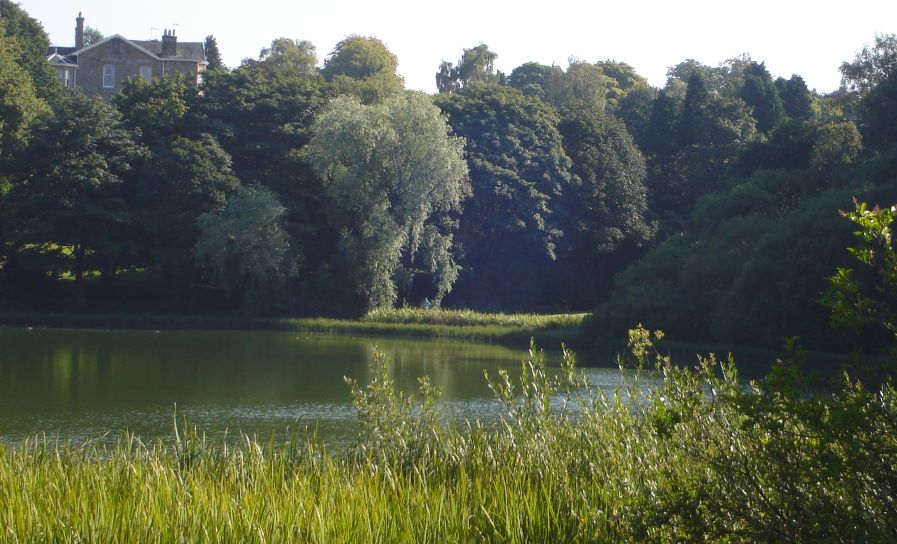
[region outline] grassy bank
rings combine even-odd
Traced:
[[[659,389],[646,392],[629,382],[612,396],[589,390],[568,356],[562,378],[550,377],[536,352],[524,364],[520,383],[511,383],[505,374],[493,378],[492,388],[503,409],[503,423],[492,427],[447,422],[433,404],[439,394],[423,382],[419,401],[397,393],[382,358],[373,365],[371,385],[352,390],[362,429],[356,447],[337,456],[301,437],[284,445],[266,445],[246,438],[240,447],[209,444],[193,432],[180,432],[175,443],[146,445],[127,435],[111,450],[98,445],[66,447],[38,440],[0,451],[0,525],[3,541],[209,542],[684,542],[893,542],[897,535],[897,394],[891,387],[872,394],[851,383],[831,396],[808,396],[798,387],[799,381],[784,368],[746,393],[731,363],[704,360],[698,370],[684,370],[659,357],[652,359],[651,336],[641,330],[631,337],[635,365],[660,367],[667,379]]]
[[[527,314],[486,314],[463,310],[436,310],[399,309],[373,312],[357,320],[318,318],[271,318],[128,314],[0,313],[0,324],[11,326],[78,328],[108,328],[162,330],[202,329],[211,330],[270,330],[352,334],[389,335],[452,338],[480,341],[499,342],[524,348],[532,337],[542,345],[558,346],[562,343],[575,346],[579,344],[579,326],[586,314],[563,314],[549,315]]]

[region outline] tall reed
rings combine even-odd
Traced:
[[[889,385],[874,393],[849,380],[835,395],[807,395],[789,364],[782,364],[765,380],[749,385],[740,382],[731,359],[701,358],[696,368],[678,367],[652,349],[659,336],[639,328],[630,335],[631,356],[620,364],[663,373],[664,383],[652,389],[639,386],[640,372],[621,374],[621,387],[610,395],[590,388],[567,351],[561,372],[547,372],[542,354],[532,347],[518,382],[503,373],[487,378],[503,409],[500,423],[489,425],[445,419],[439,409],[437,390],[423,380],[418,397],[398,392],[380,355],[368,385],[350,384],[362,429],[356,445],[346,452],[330,453],[323,446],[298,435],[285,442],[262,443],[244,436],[239,445],[210,444],[196,430],[179,428],[174,441],[145,443],[125,433],[113,448],[94,442],[77,446],[36,438],[0,452],[0,542],[444,542],[448,541],[551,542],[893,542],[897,537],[897,394]]]

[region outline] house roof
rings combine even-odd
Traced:
[[[78,67],[77,62],[72,57],[66,56],[57,51],[54,50],[48,57],[47,59],[50,64],[54,66],[65,66]]]
[[[120,35],[116,34],[80,49],[73,47],[51,47],[48,51],[48,58],[55,54],[64,58],[68,63],[77,61],[77,56],[116,39],[120,40],[156,60],[176,60],[193,61],[202,64],[207,64],[204,53],[204,44],[200,42],[177,42],[176,56],[162,56],[162,43],[158,40],[130,40]]]
[[[106,38],[74,52],[75,55],[79,55],[105,44],[114,40],[118,39],[146,54],[151,57],[158,59],[158,55],[155,54],[134,42],[118,34]]]
[[[199,62],[205,62],[204,45],[202,42],[178,42],[175,57],[167,56],[163,58],[167,59],[188,60]],[[161,58],[162,43],[158,40],[148,40],[144,41],[138,40],[132,40],[132,43],[140,46],[146,50],[151,52]]]

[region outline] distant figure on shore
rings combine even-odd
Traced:
[[[431,308],[432,304],[426,297],[425,298],[421,304],[421,306],[424,310],[428,310]]]

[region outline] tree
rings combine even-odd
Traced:
[[[861,136],[854,123],[849,121],[826,124],[817,129],[816,141],[813,145],[809,167],[824,175],[830,175],[834,171],[838,171],[852,164],[857,160],[863,149]]]
[[[291,291],[287,281],[296,275],[297,257],[291,249],[289,239],[282,227],[281,220],[286,210],[271,191],[260,187],[238,187],[221,211],[204,213],[196,220],[200,233],[193,250],[197,261],[206,267],[214,285],[229,293],[242,291],[244,307],[252,311],[267,311],[275,309],[285,309]]]
[[[358,97],[365,103],[374,103],[401,92],[405,86],[402,78],[396,73],[398,62],[396,56],[390,52],[383,42],[376,38],[353,35],[346,38],[337,44],[325,63],[321,72],[340,94],[353,94]]]
[[[173,74],[147,82],[139,78],[130,80],[115,99],[127,123],[139,133],[141,142],[149,149],[149,156],[136,164],[129,188],[133,198],[134,226],[144,241],[139,255],[134,256],[136,263],[148,267],[158,275],[161,285],[173,295],[177,304],[180,297],[197,279],[191,252],[199,233],[196,221],[201,214],[219,212],[239,183],[233,171],[231,157],[199,122],[198,93],[194,85],[178,74]]]
[[[152,146],[165,146],[168,140],[176,136],[188,134],[196,129],[194,121],[187,116],[190,110],[196,106],[199,96],[196,86],[188,80],[185,75],[176,72],[148,81],[141,78],[132,78],[125,83],[121,91],[112,100],[127,122],[142,135],[143,140]]]
[[[101,41],[105,38],[104,34],[96,28],[90,26],[86,26],[84,30],[84,45],[87,46],[97,43]]]
[[[860,102],[860,110],[862,117],[863,134],[867,142],[876,147],[884,147],[897,142],[897,68],[891,74],[868,92]]]
[[[332,257],[338,238],[338,227],[331,218],[333,204],[323,185],[302,153],[310,138],[312,123],[327,101],[327,90],[321,79],[284,74],[271,78],[262,70],[243,67],[230,72],[208,73],[205,78],[203,99],[198,106],[197,117],[204,131],[214,134],[222,147],[233,159],[233,171],[244,184],[250,186],[263,186],[273,191],[286,210],[283,220],[283,227],[289,236],[293,249],[300,250],[304,258],[298,282],[305,283],[318,273]],[[299,304],[312,303],[315,296],[327,296],[322,288],[309,288],[309,295],[298,299]]]
[[[842,75],[841,89],[856,94],[860,100],[873,89],[897,71],[897,35],[891,34],[881,34],[875,36],[875,43],[871,48],[867,45],[857,54],[852,62],[843,62],[839,68]]]
[[[14,249],[20,253],[50,253],[64,260],[70,251],[72,273],[79,284],[87,270],[98,269],[107,274],[113,273],[125,250],[131,219],[123,189],[125,178],[143,152],[123,125],[120,115],[112,106],[77,92],[65,94],[56,105],[54,114],[35,130],[28,146],[17,156],[13,186],[8,196],[14,229],[11,237]]]
[[[227,69],[222,60],[216,38],[212,35],[207,35],[204,41],[204,50],[205,58],[208,63],[207,68],[209,70]]]
[[[262,67],[269,75],[278,74],[287,74],[305,77],[314,77],[317,72],[317,64],[316,47],[308,40],[294,40],[287,38],[278,38],[273,40],[270,46],[261,50],[258,61],[244,61],[245,65]]]
[[[559,82],[563,77],[564,71],[558,66],[548,66],[533,62],[528,62],[514,69],[508,78],[508,85],[521,91],[524,95],[536,97],[547,103],[553,103],[552,97]]]
[[[563,196],[571,184],[570,161],[563,149],[556,110],[536,98],[526,97],[518,90],[506,86],[476,84],[456,94],[444,94],[437,97],[437,105],[447,113],[454,132],[466,139],[465,152],[470,171],[472,194],[460,219],[458,239],[464,250],[464,272],[452,296],[461,303],[482,308],[521,308],[547,302],[544,291],[548,286],[544,275],[553,268],[557,247],[562,238]]]
[[[567,295],[577,298],[576,302],[583,307],[590,307],[597,302],[597,295],[606,289],[612,276],[634,256],[632,252],[652,239],[657,227],[646,220],[647,213],[645,160],[621,122],[593,107],[582,105],[565,111],[559,129],[564,139],[564,147],[573,164],[571,171],[578,180],[566,196],[568,201],[569,225],[566,230],[570,248],[564,259],[571,281],[561,283],[577,286]]]
[[[743,71],[743,83],[737,95],[751,108],[751,113],[756,122],[757,130],[766,133],[775,127],[781,120],[784,112],[784,108],[776,87],[764,63],[750,62]]]
[[[37,95],[43,99],[56,98],[62,89],[56,78],[53,70],[46,59],[46,54],[50,45],[49,38],[39,22],[31,17],[17,4],[9,0],[0,0],[0,20],[3,24],[0,28],[4,35],[16,39],[18,46],[18,64],[29,73]]]
[[[441,63],[439,71],[436,76],[438,92],[457,92],[474,83],[503,83],[505,77],[501,72],[495,73],[494,62],[498,55],[490,50],[487,45],[482,43],[470,49],[464,49],[456,67],[445,61]]]
[[[3,21],[0,19],[0,168],[3,161],[11,156],[13,148],[24,143],[32,121],[42,114],[50,112],[47,104],[37,96],[30,74],[22,68],[19,62],[19,49],[17,40],[2,33]],[[0,179],[4,174],[0,169]]]
[[[307,154],[316,171],[324,181],[340,212],[338,220],[342,228],[340,243],[341,253],[349,264],[354,286],[368,308],[386,307],[395,303],[398,295],[397,277],[415,269],[424,242],[434,251],[438,242],[442,242],[442,257],[431,260],[439,288],[434,296],[438,301],[451,288],[437,278],[458,274],[450,252],[452,233],[435,233],[432,221],[435,214],[459,211],[462,195],[462,183],[468,171],[462,157],[463,141],[450,135],[445,120],[426,96],[414,92],[386,99],[377,105],[365,105],[351,97],[337,98],[315,121]]]
[[[794,74],[787,80],[781,77],[776,79],[775,84],[782,102],[785,114],[793,119],[808,120],[813,117],[813,98],[804,80],[801,76]]]

